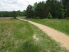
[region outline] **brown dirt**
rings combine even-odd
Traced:
[[[68,36],[63,33],[51,28],[43,25],[41,24],[36,23],[31,21],[27,21],[32,24],[33,24],[39,28],[43,31],[49,36],[55,40],[55,41],[60,42],[61,46],[62,46],[69,50],[69,36]]]

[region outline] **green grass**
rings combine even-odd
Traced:
[[[51,38],[45,34],[45,33],[35,26],[25,21],[15,20],[1,20],[0,23],[0,52],[69,52],[69,51],[62,47],[60,47],[60,43],[59,43],[55,41]],[[33,37],[35,34],[36,36],[38,39],[39,40],[35,40]]]
[[[4,52],[8,51],[9,52],[13,52],[13,50],[19,46],[21,45],[19,44],[21,44],[25,41],[30,40],[28,39],[32,39],[33,34],[33,30],[32,29],[28,24],[28,22],[26,22],[15,20],[1,20],[0,23],[0,52]]]
[[[69,35],[69,18],[68,20],[66,19],[34,19],[30,20],[44,25],[45,25],[55,29],[64,33],[68,35]]]

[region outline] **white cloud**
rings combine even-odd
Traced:
[[[45,1],[47,0],[0,0],[0,11],[8,11],[17,10],[21,10],[22,11],[26,9],[29,4],[33,5],[35,2]]]

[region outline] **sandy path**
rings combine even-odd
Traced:
[[[61,47],[62,46],[69,50],[69,36],[68,36],[63,33],[49,27],[41,24],[30,21],[28,21],[30,23],[36,26],[46,33],[46,34],[52,38],[56,41],[61,43]],[[22,19],[18,19],[20,20],[27,21],[27,20]],[[35,37],[35,36],[34,35],[34,37]]]
[[[41,24],[36,23],[31,21],[27,21],[30,23],[36,26],[46,33],[46,34],[52,38],[56,41],[61,43],[61,47],[62,46],[69,50],[69,36],[68,36],[63,33],[53,29],[49,27],[45,26]]]

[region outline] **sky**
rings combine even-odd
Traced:
[[[26,9],[29,4],[32,5],[36,2],[45,1],[47,0],[0,0],[0,11],[14,11],[12,10],[17,11],[18,10],[22,11]]]

